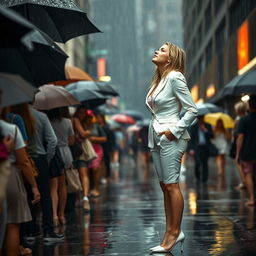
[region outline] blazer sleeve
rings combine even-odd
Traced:
[[[178,121],[174,127],[170,127],[170,129],[169,129],[172,133],[177,139],[180,139],[183,134],[189,126],[190,126],[197,116],[198,111],[196,106],[194,102],[193,101],[192,97],[188,88],[184,77],[180,75],[181,76],[173,77],[171,81],[173,88],[174,93],[181,105],[185,110],[186,111],[184,116]]]

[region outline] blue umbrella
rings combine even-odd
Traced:
[[[101,94],[95,91],[84,88],[71,89],[66,87],[67,91],[71,94],[87,108],[92,109],[100,105],[104,104],[107,98]]]

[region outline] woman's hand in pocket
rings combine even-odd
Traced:
[[[169,141],[171,141],[175,140],[175,137],[170,130],[169,130],[162,132],[158,134],[160,136],[164,134]]]

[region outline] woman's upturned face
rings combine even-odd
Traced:
[[[84,108],[81,108],[78,113],[77,117],[82,121],[84,121],[85,117],[86,117],[85,110]]]
[[[164,66],[170,62],[169,52],[169,48],[168,45],[165,44],[163,45],[156,51],[155,52],[154,57],[153,55],[152,61],[154,64]]]

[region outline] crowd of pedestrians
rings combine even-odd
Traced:
[[[108,127],[103,114],[95,112],[79,106],[71,117],[67,108],[58,108],[46,111],[37,111],[32,105],[25,103],[1,109],[1,118],[0,122],[1,132],[1,140],[0,151],[1,162],[0,166],[1,170],[0,217],[0,246],[5,255],[11,256],[22,255],[30,255],[33,251],[22,246],[24,241],[33,241],[37,238],[42,236],[45,243],[60,241],[64,240],[64,234],[58,234],[54,231],[54,227],[66,224],[66,215],[67,209],[74,209],[76,204],[80,205],[85,214],[90,214],[90,197],[100,197],[100,184],[108,182],[111,174],[110,169],[117,148],[115,136],[115,132]],[[42,221],[38,220],[42,213]],[[73,196],[75,200],[69,200]]]

